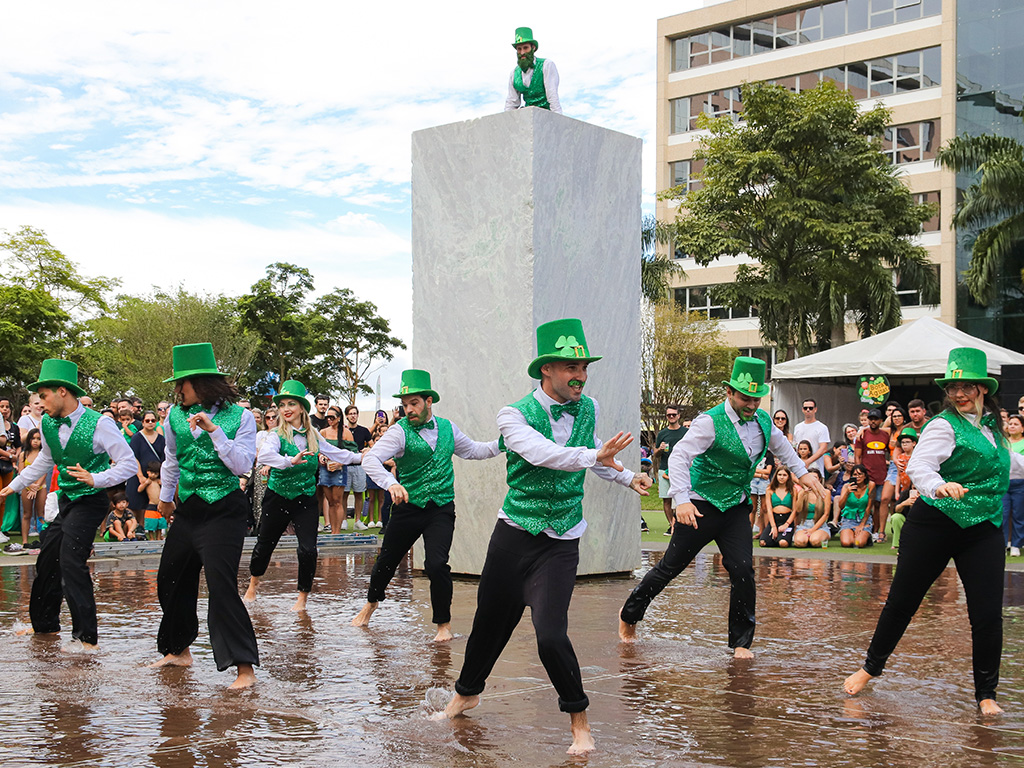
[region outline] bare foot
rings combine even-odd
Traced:
[[[249,585],[243,597],[243,601],[248,604],[254,603],[256,599],[257,587],[260,580],[256,577],[251,577]]]
[[[379,604],[367,602],[357,615],[350,622],[352,626],[363,627],[368,626],[371,617]]]
[[[749,648],[741,647],[736,647],[734,650],[734,659],[752,659],[754,655]]]
[[[870,680],[872,676],[862,668],[848,677],[845,681],[843,686],[846,693],[852,696],[860,692]]]
[[[569,755],[583,755],[595,749],[595,744],[590,729],[586,711],[570,714],[573,741],[567,752]]]
[[[180,654],[167,654],[161,659],[148,665],[149,668],[159,668],[171,666],[176,667],[187,667],[193,665],[193,660],[189,648],[186,647]]]
[[[77,639],[73,639],[62,646],[61,651],[68,654],[92,654],[98,652],[98,645],[87,643]]]
[[[59,632],[48,632],[44,633],[35,631],[30,624],[15,629],[13,634],[20,636],[35,635],[41,637],[54,637],[59,635]]]
[[[451,641],[454,637],[453,633],[451,632],[450,623],[438,624],[438,631],[433,641],[438,643]]]
[[[475,707],[479,704],[479,695],[466,696],[456,693],[442,712],[436,713],[431,719],[437,720],[452,719],[461,715],[466,711]]]
[[[994,715],[1003,713],[1004,709],[1000,708],[994,699],[984,699],[979,702],[979,708],[982,714],[987,715]]]
[[[306,610],[306,605],[309,592],[299,592],[296,601],[290,611],[297,612],[302,612]]]
[[[620,642],[627,643],[632,643],[636,642],[636,625],[627,623],[620,616],[619,621],[619,636]]]
[[[248,664],[239,664],[237,668],[237,675],[235,681],[229,686],[229,690],[245,689],[253,686],[256,680],[252,665]]]

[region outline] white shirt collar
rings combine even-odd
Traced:
[[[534,396],[550,417],[552,406],[559,403],[545,392],[539,385],[535,391]]]

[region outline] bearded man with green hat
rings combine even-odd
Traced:
[[[52,634],[60,631],[60,609],[62,598],[67,600],[72,619],[72,641],[63,648],[69,652],[96,650],[98,640],[97,617],[93,586],[87,562],[97,530],[109,513],[108,496],[104,489],[124,483],[137,472],[137,464],[116,423],[83,406],[78,399],[86,394],[78,384],[78,368],[74,362],[49,358],[43,362],[38,380],[26,387],[40,396],[44,410],[41,422],[42,447],[39,454],[12,483],[0,491],[0,500],[42,479],[48,483],[54,466],[59,470],[57,495],[60,512],[43,533],[31,593],[29,608],[33,633]]]
[[[898,564],[862,668],[846,679],[843,689],[852,696],[860,691],[873,678],[880,674],[930,587],[952,559],[963,584],[971,627],[975,699],[982,714],[991,715],[1002,712],[995,699],[1002,648],[1002,610],[1005,561],[1002,500],[1012,479],[1024,479],[1024,456],[1011,451],[1000,425],[999,405],[993,398],[999,383],[989,375],[986,352],[966,346],[949,351],[946,375],[935,382],[945,391],[944,409],[924,426],[905,471],[920,494],[910,509],[902,529]]]
[[[176,402],[164,423],[165,459],[161,469],[160,513],[174,519],[165,539],[157,577],[158,595],[163,614],[157,638],[158,649],[164,656],[150,667],[192,665],[190,647],[198,635],[197,603],[200,571],[204,570],[209,593],[208,625],[215,662],[219,671],[235,666],[238,673],[230,688],[247,688],[255,682],[253,667],[260,663],[252,621],[238,593],[237,575],[247,526],[248,504],[238,479],[252,470],[256,452],[256,424],[251,412],[236,404],[238,391],[218,369],[213,347],[207,342],[173,347],[173,375],[164,381],[173,382]],[[181,503],[174,508],[176,491]]]
[[[453,697],[442,716],[452,718],[477,705],[488,677],[528,605],[531,609],[541,662],[557,692],[560,711],[569,713],[573,740],[569,754],[584,754],[594,748],[586,713],[589,700],[583,688],[580,667],[568,635],[568,610],[576,577],[580,539],[588,525],[583,516],[584,479],[588,468],[600,477],[646,495],[652,480],[622,467],[614,457],[632,442],[631,434],[620,432],[603,444],[595,431],[600,408],[595,400],[583,394],[590,363],[602,359],[590,353],[580,320],[572,318],[544,323],[536,329],[538,355],[527,368],[531,378],[540,380],[539,388],[498,412],[497,421],[507,462],[507,493],[493,532],[479,583],[476,615],[466,649],[465,661]]]
[[[532,29],[528,27],[516,28],[513,45],[517,56],[517,67],[510,73],[505,111],[512,111],[524,107],[535,106],[561,114],[562,110],[558,96],[559,76],[553,60],[534,57],[539,45],[533,37]]]
[[[264,496],[257,542],[253,550],[250,563],[250,582],[243,601],[254,602],[260,578],[265,574],[275,548],[289,523],[293,524],[297,540],[298,576],[298,595],[292,611],[305,611],[308,596],[311,591],[318,559],[317,538],[319,512],[316,497],[319,456],[340,464],[352,465],[361,463],[362,455],[333,445],[313,427],[310,417],[310,408],[305,385],[295,379],[282,383],[279,393],[272,398],[280,414],[278,426],[268,433],[258,452],[257,464],[270,467],[268,486]]]
[[[402,373],[400,391],[393,396],[402,401],[406,415],[384,433],[363,457],[362,465],[369,477],[392,496],[393,506],[380,551],[371,574],[366,604],[351,622],[352,626],[367,626],[399,564],[421,535],[424,543],[424,569],[429,580],[433,623],[437,625],[435,643],[452,640],[451,621],[452,581],[448,562],[455,524],[453,455],[468,460],[486,460],[499,454],[497,440],[485,443],[473,441],[449,420],[433,414],[433,407],[441,398],[432,387],[429,371],[409,369]],[[394,458],[400,481],[384,468],[384,463]]]
[[[766,364],[762,360],[742,356],[735,359],[730,380],[721,382],[726,386],[726,401],[697,416],[669,458],[669,474],[677,521],[664,557],[649,571],[627,599],[620,613],[619,634],[622,642],[634,642],[637,623],[642,620],[649,604],[693,559],[710,541],[716,541],[731,582],[728,643],[736,658],[750,658],[755,626],[756,591],[752,564],[751,511],[750,484],[757,466],[768,450],[774,454],[777,465],[784,464],[801,483],[825,499],[826,492],[817,476],[809,472],[784,434],[772,424],[771,416],[757,406],[771,391],[765,383]]]

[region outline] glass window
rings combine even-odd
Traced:
[[[788,90],[795,92],[798,92],[798,76],[792,76],[790,77],[781,78],[775,81],[778,84],[782,85]]]
[[[710,34],[711,62],[727,61],[732,58],[731,37],[731,31],[729,27],[723,29],[713,30]]]
[[[689,110],[690,98],[681,98],[670,100],[670,115],[671,133],[675,134],[679,133],[683,133],[689,130]]]
[[[841,66],[826,69],[821,74],[822,79],[835,83],[838,88],[845,90],[846,86],[846,68]]]
[[[896,87],[897,93],[920,89],[920,69],[921,51],[916,51],[906,54],[902,54],[896,57]]]
[[[793,12],[778,15],[776,18],[775,41],[775,48],[779,49],[796,45],[797,41],[797,14]]]
[[[939,124],[939,120],[922,122],[920,131],[921,143],[921,160],[934,160],[940,145]]]
[[[740,57],[750,55],[751,51],[751,25],[748,23],[734,25],[732,29],[732,35],[733,53],[734,57]]]
[[[919,161],[921,157],[921,135],[920,124],[915,123],[895,127],[896,163],[899,164]]]
[[[816,72],[800,74],[797,79],[798,92],[802,92],[811,90],[817,86],[819,82],[821,73]]]
[[[754,54],[773,50],[774,46],[774,18],[768,18],[752,22],[753,40],[753,50]]]
[[[682,71],[688,69],[689,61],[689,38],[684,37],[676,39],[672,41],[672,67],[673,71]]]
[[[922,87],[931,87],[941,84],[941,47],[932,47],[922,51]]]
[[[822,8],[822,20],[823,38],[828,39],[840,36],[846,33],[846,4],[845,0],[839,0],[835,2],[826,3]]]
[[[920,18],[922,11],[922,7],[921,0],[896,0],[895,4],[896,8],[895,19],[897,23]]]
[[[690,160],[685,160],[670,163],[671,170],[672,186],[679,186],[687,184],[689,180],[690,164]]]
[[[924,306],[919,287],[910,280],[893,273],[893,278],[896,285],[896,292],[900,300],[901,306]],[[940,275],[940,269],[939,265],[932,265],[938,279]]]
[[[894,24],[894,17],[893,0],[871,0],[871,11],[869,25],[873,29]]]
[[[691,68],[705,65],[710,63],[709,33],[705,33],[695,34],[690,37],[689,64]]]
[[[871,84],[870,97],[876,97],[892,94],[894,90],[893,67],[892,59],[887,58],[873,60],[869,62],[870,70],[870,80]]]
[[[691,287],[687,289],[687,307],[688,311],[703,311],[706,313],[708,305],[708,293],[706,285],[699,287]]]
[[[926,17],[941,14],[941,10],[942,0],[923,0],[922,5],[922,16]]]
[[[940,193],[936,191],[917,194],[914,197],[917,204],[929,203],[940,204]],[[921,232],[934,232],[940,230],[940,215],[938,211],[933,217],[921,224]]]
[[[799,43],[813,42],[821,39],[821,10],[820,6],[815,6],[797,12],[798,26],[798,39]]]
[[[868,87],[868,66],[866,62],[859,62],[846,65],[847,84],[847,88],[856,100],[862,100],[868,98],[869,94]]]
[[[674,300],[678,308],[683,311],[687,311],[686,302],[687,292],[687,288],[675,288],[673,292],[674,294]],[[676,258],[684,258],[678,254],[681,252],[676,248]]]

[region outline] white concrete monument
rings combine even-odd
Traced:
[[[453,419],[473,440],[497,439],[496,413],[537,386],[526,371],[535,354],[535,329],[539,324],[563,317],[581,318],[591,353],[605,358],[592,364],[585,392],[599,401],[598,434],[604,441],[620,430],[633,432],[636,441],[618,456],[628,468],[639,471],[639,360],[641,140],[542,109],[527,108],[415,132],[412,150],[413,366],[428,370],[442,399],[435,413]],[[640,501],[634,491],[591,475],[587,479],[583,513],[590,526],[581,540],[580,575],[631,572],[640,562]],[[454,573],[479,574],[506,488],[504,457],[484,462],[455,461],[457,523],[450,561]],[[422,547],[414,549],[421,568]]]

